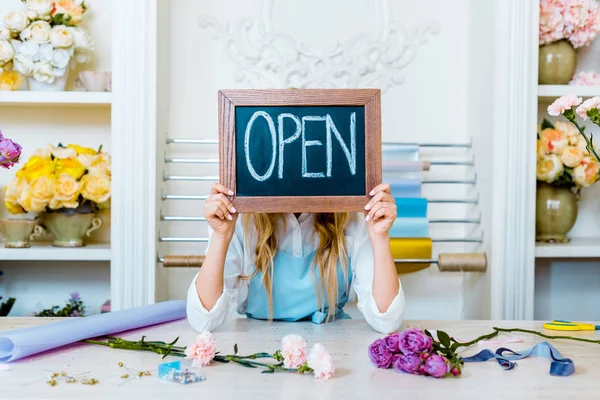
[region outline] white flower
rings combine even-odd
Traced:
[[[40,60],[41,50],[41,46],[36,43],[31,41],[27,41],[20,46],[19,53],[26,57],[35,62]]]
[[[17,53],[14,58],[13,63],[15,70],[26,76],[31,76],[34,66],[34,62],[29,58],[21,53]]]
[[[50,42],[50,37],[52,29],[49,23],[45,21],[39,20],[29,25],[26,29],[21,32],[20,36],[23,41],[29,40],[41,44]]]
[[[54,149],[53,148],[52,154],[55,158],[60,159],[72,158],[75,159],[77,158],[77,153],[75,149],[69,148],[58,147]]]
[[[11,38],[12,36],[11,31],[7,29],[0,29],[0,39],[3,39],[7,40]]]
[[[560,176],[561,176],[564,170],[564,166],[558,155],[554,154],[550,154],[545,156],[538,159],[536,173],[537,180],[546,182],[551,183],[555,180]]]
[[[11,31],[18,33],[22,31],[28,26],[29,22],[27,15],[25,11],[14,11],[7,14],[4,18],[4,26]]]
[[[583,152],[577,147],[573,146],[569,146],[564,149],[561,154],[560,158],[562,162],[566,167],[573,168],[577,167],[581,162],[583,160],[584,156]]]
[[[30,157],[37,156],[45,159],[50,158],[50,157],[56,149],[56,147],[55,146],[51,144],[47,144],[45,147],[36,149],[31,155]]]
[[[42,82],[49,83],[53,83],[55,79],[54,70],[52,66],[49,62],[41,62],[43,61],[34,63],[33,72],[33,76],[37,81]]]
[[[34,16],[30,19],[41,18],[49,15],[54,7],[53,0],[26,0],[25,4],[28,12],[28,16]]]
[[[75,43],[75,39],[74,35],[71,30],[63,26],[54,26],[52,30],[51,37],[51,41],[54,46],[60,48],[66,48],[70,47]]]
[[[0,40],[0,63],[7,63],[11,61],[15,55],[15,51],[13,47],[7,40],[1,39]]]
[[[80,28],[76,27],[69,27],[65,29],[67,29],[71,32],[74,38],[74,42],[76,49],[82,49],[93,50],[93,43],[90,36],[86,32]]]
[[[51,44],[44,44],[39,46],[39,60],[34,60],[37,61],[42,61],[51,62],[53,58],[54,48],[55,47]]]
[[[64,49],[57,49],[53,51],[53,54],[51,64],[56,68],[61,69],[65,69],[68,65],[71,57],[68,51]],[[64,70],[62,75],[61,73],[61,77],[64,73]]]
[[[15,51],[16,52],[20,52],[20,48],[22,44],[22,43],[20,40],[16,40],[14,39],[10,41]]]

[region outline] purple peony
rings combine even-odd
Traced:
[[[22,147],[18,144],[9,139],[3,137],[2,133],[0,131],[0,167],[7,169],[13,166],[18,163],[21,156]]]
[[[444,357],[434,354],[429,357],[426,361],[424,366],[427,373],[432,376],[438,378],[442,377],[449,373],[450,369],[446,359]]]
[[[79,293],[75,292],[76,293],[71,293],[70,296],[72,301],[78,301],[80,298]]]
[[[398,372],[404,372],[414,374],[418,374],[420,368],[422,364],[419,356],[415,354],[408,354],[406,355],[402,355],[394,359],[393,365],[394,369]]]
[[[368,355],[371,361],[379,368],[388,368],[390,367],[393,354],[388,348],[384,339],[377,339],[370,345],[368,351]]]
[[[396,332],[389,335],[384,338],[386,345],[391,352],[393,353],[397,353],[400,351],[399,348],[399,339],[400,335]]]
[[[407,354],[414,354],[424,352],[432,352],[432,342],[431,338],[424,333],[421,329],[417,328],[412,328],[404,331],[400,334],[399,341],[399,348],[402,353]]]

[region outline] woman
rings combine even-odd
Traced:
[[[391,254],[388,233],[397,215],[396,206],[388,184],[380,184],[370,192],[372,198],[365,207],[364,215],[357,213],[247,214],[243,216],[243,223],[237,224],[238,212],[226,196],[232,196],[234,192],[220,184],[214,184],[205,205],[204,214],[212,231],[205,262],[189,287],[187,305],[188,319],[193,328],[200,332],[217,328],[235,311],[254,319],[291,321],[308,320],[318,323],[349,317],[341,309],[351,298],[351,287],[357,293],[358,308],[372,327],[380,333],[389,333],[398,329],[401,323],[405,304],[404,296]]]

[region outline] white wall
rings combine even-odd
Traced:
[[[0,294],[5,298],[11,296],[18,299],[10,316],[27,315],[36,310],[39,303],[44,307],[63,304],[71,292],[79,292],[92,313],[99,312],[99,308],[110,296],[109,263],[30,261],[26,262],[14,261],[9,262],[0,260],[0,268],[6,273],[0,280]],[[23,146],[23,160],[25,161],[34,150],[49,143],[75,143],[96,148],[102,143],[104,150],[110,152],[110,108],[19,107],[1,106],[0,111],[0,128],[6,136],[11,138]],[[95,44],[94,59],[88,64],[79,65],[70,75],[67,91],[71,88],[78,72],[84,70],[103,70],[107,71],[111,69],[111,28],[112,0],[88,0],[91,6],[90,14],[85,17],[83,25],[93,37]],[[109,241],[110,217],[103,213],[104,228],[92,235],[91,241]],[[20,0],[1,0],[0,5],[0,16],[24,6]],[[14,176],[17,167],[9,171],[3,171],[0,175],[0,187],[4,187]],[[8,213],[3,204],[3,193],[0,209],[0,217],[6,217]]]
[[[293,41],[305,43],[311,52],[323,52],[339,43],[348,52],[354,36],[363,32],[377,32],[383,25],[374,17],[369,4],[382,4],[381,10],[399,27],[411,32],[433,21],[439,26],[439,34],[428,36],[427,42],[418,49],[415,59],[398,73],[405,81],[386,90],[382,98],[383,140],[393,142],[434,142],[465,143],[473,136],[475,149],[481,151],[489,137],[484,127],[492,122],[486,118],[489,105],[484,99],[486,87],[491,87],[491,57],[484,44],[493,40],[491,30],[480,16],[490,13],[493,3],[464,0],[449,2],[443,0],[399,1],[332,0],[327,2],[317,0],[291,1],[274,0],[272,28],[290,35]],[[169,100],[169,120],[158,123],[170,137],[217,138],[217,90],[225,88],[258,87],[278,87],[303,80],[257,79],[235,81],[236,65],[228,56],[228,50],[234,50],[235,41],[214,40],[214,30],[199,28],[200,15],[212,16],[221,23],[228,23],[230,29],[236,29],[241,19],[260,20],[262,0],[245,1],[170,0],[170,19],[160,27],[170,32],[168,50],[160,50],[169,61],[161,75],[171,88],[162,92]],[[486,317],[489,312],[486,276],[440,273],[435,266],[426,270],[402,277],[407,299],[407,318],[449,319]],[[165,272],[159,265],[159,300],[166,298],[183,299],[196,269],[171,269]],[[478,191],[490,189],[483,178],[474,191],[466,186],[434,185],[424,186],[424,196],[431,198],[474,198]],[[460,218],[490,211],[468,206],[431,204],[429,218]],[[173,236],[206,236],[206,225],[201,223],[161,223],[161,234]],[[431,237],[479,236],[481,232],[468,225],[431,225]],[[201,215],[203,202],[178,201],[161,204],[163,213],[173,215]],[[207,194],[209,184],[170,182],[162,185],[166,193]],[[463,167],[433,167],[432,171],[425,174],[425,179],[470,177],[473,172]],[[170,146],[169,150],[178,157],[217,156],[216,147]],[[173,175],[215,175],[219,172],[215,166],[164,166]],[[193,244],[160,245],[160,254],[201,254],[205,245]],[[434,244],[434,253],[484,251],[487,245]],[[427,160],[469,159],[468,152],[425,151],[421,158]],[[272,61],[277,65],[284,55],[296,60],[296,50],[283,46],[280,54],[269,53],[256,61],[263,66]],[[488,155],[480,152],[480,177],[485,178]],[[252,48],[242,44],[247,57],[254,57]],[[393,45],[382,50],[388,55],[399,48]],[[317,68],[308,75],[324,79]],[[302,63],[304,57],[289,66],[315,65]],[[484,208],[489,204],[489,196],[482,195]],[[363,60],[366,53],[359,53],[358,60]],[[256,38],[256,31],[251,31],[250,38]]]

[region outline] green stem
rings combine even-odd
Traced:
[[[564,111],[563,116],[572,123],[574,124],[580,133],[584,138],[586,142],[586,149],[592,154],[593,154],[597,161],[600,162],[600,156],[596,152],[593,145],[592,141],[587,136],[579,125],[576,120],[575,113],[572,109]]]
[[[578,341],[596,344],[600,344],[600,340],[595,340],[576,337],[568,336],[556,335],[558,336],[547,335],[536,331],[518,328],[504,328],[492,327],[497,332],[516,332],[527,333],[537,335],[549,339],[562,339]]]
[[[475,339],[468,342],[463,343],[455,342],[459,345],[456,347],[468,347],[473,345],[479,342],[479,341],[486,340],[490,339],[498,335],[500,333],[497,331],[492,332],[492,333],[478,337]]]

